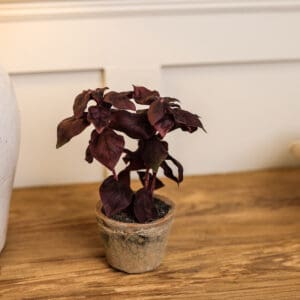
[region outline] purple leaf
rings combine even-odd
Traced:
[[[155,100],[150,106],[148,112],[148,117],[149,121],[152,125],[153,126],[163,118],[167,112],[167,105],[163,100],[163,98],[162,98]]]
[[[174,102],[179,102],[179,100],[172,98],[165,97],[163,98],[159,98],[152,103],[149,108],[148,113],[148,118],[150,123],[154,126],[161,120],[167,116],[165,115],[169,115],[172,110],[172,108],[179,108],[180,106],[176,103]]]
[[[88,163],[92,163],[93,162],[93,158],[92,154],[90,150],[90,146],[88,146],[86,150],[85,157],[85,159]]]
[[[130,170],[126,168],[125,169],[120,172],[119,172],[118,176],[118,180],[122,183],[127,186],[130,186]]]
[[[87,107],[88,102],[91,100],[91,90],[88,90],[84,91],[78,95],[76,97],[74,101],[73,108],[74,116],[77,118],[81,118],[84,113]]]
[[[142,181],[143,186],[145,186],[145,178],[146,172],[142,171],[139,171],[138,173],[141,183]],[[163,187],[164,186],[163,182],[156,177],[155,184],[155,188],[153,189],[158,189]],[[150,172],[149,175],[149,184],[151,187],[153,179],[153,176]]]
[[[130,137],[137,139],[147,139],[154,135],[155,131],[149,122],[146,113],[141,113],[137,114],[133,113],[123,110],[119,111],[114,109],[112,112],[111,119],[109,127],[116,130],[123,132]]]
[[[142,86],[135,86],[133,85],[134,90],[133,93],[133,97],[136,102],[136,103],[140,104],[147,105],[151,104],[158,96],[159,98],[159,93],[156,91],[152,91]]]
[[[183,167],[180,162],[175,159],[175,158],[170,155],[168,155],[167,160],[169,160],[173,162],[173,163],[177,168],[178,173],[177,182],[179,183],[183,181]]]
[[[163,161],[160,167],[163,169],[164,173],[164,175],[168,178],[176,182],[177,184],[178,182],[178,178],[173,174],[173,170],[171,168],[167,163],[165,160],[164,163]]]
[[[139,114],[144,114],[142,113],[147,114],[148,110],[149,109],[140,109],[136,110],[136,113]]]
[[[132,102],[130,100],[132,96],[132,92],[122,92],[118,93],[118,92],[111,91],[104,96],[104,102],[112,104],[115,107],[119,109],[124,109],[131,110],[135,111],[136,109],[135,104]]]
[[[161,166],[164,172],[164,175],[170,179],[178,183],[178,184],[183,181],[183,166],[174,158],[169,155],[168,155],[167,159],[163,162],[162,162]],[[177,177],[175,176],[171,167],[167,164],[166,160],[171,160],[175,165],[177,167],[178,175]]]
[[[146,168],[151,168],[154,172],[158,172],[157,171],[162,162],[167,158],[168,154],[168,146],[167,142],[163,141],[162,141],[156,136],[155,136],[150,139],[146,140],[140,140],[139,144],[141,156],[143,161],[144,161]]]
[[[169,104],[170,107],[175,107],[180,108],[180,105],[178,104],[180,101],[178,99],[169,97],[165,97],[161,98],[163,99],[165,103]]]
[[[157,130],[162,138],[170,131],[174,129],[180,128],[184,131],[195,132],[199,127],[205,130],[198,116],[187,111],[181,109],[179,105],[175,102],[179,102],[179,100],[172,98],[164,97],[166,98],[160,98],[154,101],[150,106],[148,113],[148,117],[149,121],[153,127]]]
[[[154,127],[158,132],[160,134],[161,138],[164,138],[167,133],[171,131],[174,127],[174,122],[172,117],[168,115],[165,116],[165,117],[156,123]]]
[[[84,113],[83,117],[79,118],[75,118],[74,116],[67,118],[60,122],[57,128],[57,141],[56,148],[59,148],[68,142],[75,136],[81,133],[86,127],[90,125],[89,121],[87,121],[86,116]]]
[[[172,116],[169,112],[170,108],[169,104],[165,100],[164,98],[159,98],[161,99],[156,100],[151,104],[149,109],[148,112],[148,117],[149,121],[153,127],[157,130],[162,138],[170,131],[172,130],[175,124]]]
[[[112,129],[106,128],[99,135],[95,129],[91,135],[91,139],[89,143],[90,153],[91,151],[92,156],[105,166],[111,170],[115,170],[114,169],[123,151],[125,142],[123,136],[116,134]]]
[[[140,149],[137,149],[137,150],[133,152],[127,149],[123,149],[126,154],[123,158],[123,159],[126,164],[130,163],[129,164],[127,167],[128,169],[132,171],[135,170],[144,169],[146,168],[143,160],[141,156],[141,152]]]
[[[105,88],[98,88],[92,91],[91,92],[91,98],[95,100],[96,101],[98,105],[103,105],[103,96],[106,89],[107,91],[108,87],[103,87]],[[107,106],[110,107],[110,105]]]
[[[176,127],[178,127],[185,131],[189,131],[191,133],[197,130],[199,128],[198,127],[202,129],[206,132],[200,120],[198,115],[190,113],[190,112],[177,108],[175,108],[171,110],[171,112],[175,121]]]
[[[113,176],[109,176],[102,184],[100,187],[100,195],[103,206],[104,211],[107,216],[110,217],[114,215],[127,208],[131,204],[133,197],[133,193],[129,186],[125,185],[120,181],[116,181]]]
[[[90,122],[94,125],[96,129],[99,134],[103,131],[103,129],[109,125],[110,120],[111,112],[109,109],[99,106],[90,106],[88,109],[88,113],[87,117]]]
[[[138,190],[135,195],[133,204],[135,216],[140,223],[145,223],[156,219],[157,217],[157,212],[155,207],[154,204],[153,198],[151,193],[143,188],[139,190]]]
[[[90,100],[95,100],[98,105],[99,105],[104,102],[103,101],[103,95],[105,90],[109,88],[106,87],[104,88],[98,88],[95,90],[88,90],[84,91],[77,96],[74,101],[73,108],[74,116],[77,118],[81,118],[84,113]]]

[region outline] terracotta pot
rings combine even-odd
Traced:
[[[19,149],[19,114],[15,95],[9,77],[5,71],[0,68],[0,253],[3,248],[5,243],[6,237],[8,219],[11,194],[13,184]]]
[[[96,209],[96,216],[105,250],[107,262],[113,267],[128,273],[140,273],[153,270],[159,266],[163,258],[169,232],[174,216],[175,204],[167,198],[155,195],[158,198],[170,205],[171,207],[166,216],[150,223],[145,224],[120,222],[109,218],[103,214],[101,202],[98,203]]]

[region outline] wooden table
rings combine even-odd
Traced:
[[[106,263],[94,216],[94,207],[98,197],[98,184],[92,184],[20,189],[14,190],[11,211],[7,245],[0,257],[0,299],[6,299],[191,299],[300,299],[300,169],[279,170],[223,175],[188,177],[178,191],[176,184],[166,181],[167,187],[160,192],[175,199],[178,205],[177,216],[170,237],[166,257],[158,270],[140,275],[128,275],[110,268]]]

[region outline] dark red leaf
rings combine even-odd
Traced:
[[[164,173],[164,175],[168,178],[178,183],[178,181],[177,177],[173,174],[173,170],[171,168],[167,163],[165,160],[164,163],[163,161],[160,167],[163,169]]]
[[[75,118],[74,116],[67,118],[60,122],[57,128],[57,141],[56,148],[58,148],[62,146],[68,142],[75,136],[81,133],[86,127],[90,125],[86,118],[86,114],[84,114],[83,117],[79,118]]]
[[[122,183],[127,186],[130,186],[130,170],[127,168],[125,168],[125,169],[119,172],[118,176],[118,180]]]
[[[150,123],[154,126],[161,120],[166,117],[167,114],[170,114],[171,109],[175,107],[176,108],[181,107],[175,102],[179,102],[179,100],[172,98],[165,97],[163,98],[157,98],[150,106],[148,112],[148,118]]]
[[[134,90],[133,93],[133,97],[135,101],[139,104],[148,105],[152,103],[158,96],[159,98],[159,93],[156,91],[152,91],[142,86],[135,86],[133,85]]]
[[[91,92],[91,98],[95,100],[99,105],[103,104],[103,96],[106,89],[107,91],[108,87],[103,87],[105,88],[98,88],[92,91]]]
[[[78,95],[77,96],[74,101],[73,108],[74,116],[77,118],[81,118],[84,113],[87,107],[88,102],[91,100],[91,90],[86,90],[88,91],[84,91]]]
[[[156,219],[157,217],[157,212],[155,207],[154,204],[153,198],[151,193],[143,188],[139,190],[138,190],[135,195],[133,204],[135,216],[140,223],[144,223],[149,222]]]
[[[133,152],[127,149],[123,149],[126,154],[123,158],[123,159],[126,164],[128,163],[130,164],[126,167],[131,171],[135,170],[144,169],[146,168],[143,160],[141,156],[141,152],[140,149],[137,149],[137,150]]]
[[[132,92],[122,92],[118,93],[118,92],[111,91],[104,96],[104,102],[112,104],[115,107],[119,109],[124,109],[131,110],[135,111],[136,109],[135,104],[132,102],[130,100],[132,96]]]
[[[88,90],[84,91],[77,96],[74,101],[73,108],[74,116],[77,118],[81,118],[84,113],[90,100],[95,100],[99,106],[103,101],[103,94],[107,87],[104,88],[98,88],[95,90]]]
[[[90,122],[94,125],[96,129],[99,134],[103,131],[103,129],[109,125],[110,120],[111,112],[109,109],[99,106],[90,106],[88,109],[88,113],[87,117]]]
[[[173,129],[174,125],[174,120],[172,116],[169,112],[170,108],[168,103],[164,101],[164,97],[154,101],[150,106],[148,112],[148,117],[149,121],[153,127],[157,130],[162,138],[171,130]]]
[[[111,120],[109,127],[116,130],[123,132],[130,137],[137,139],[147,139],[154,135],[155,131],[149,122],[146,113],[141,113],[137,114],[133,113],[123,110],[120,111],[116,110],[112,110]]]
[[[152,125],[153,126],[164,117],[167,112],[167,104],[162,100],[164,99],[160,98],[156,100],[150,105],[148,112],[148,117],[149,121]]]
[[[175,166],[177,167],[178,175],[178,183],[182,182],[183,180],[183,167],[180,162],[175,159],[175,158],[170,155],[168,155],[167,160],[168,160],[172,161]]]
[[[183,167],[176,159],[169,155],[168,155],[167,159],[163,162],[162,162],[161,166],[164,172],[164,175],[174,181],[178,183],[178,184],[183,181]],[[167,164],[166,160],[171,160],[177,168],[178,174],[178,176],[176,177],[173,172],[172,168]]]
[[[148,117],[149,121],[153,127],[157,130],[162,138],[170,131],[177,128],[181,128],[182,130],[192,132],[196,131],[199,127],[205,130],[198,116],[187,111],[181,109],[179,105],[177,104],[178,100],[174,98],[164,97],[166,98],[160,98],[156,100],[150,105],[148,113]]]
[[[156,173],[161,163],[167,158],[168,154],[168,146],[167,142],[163,141],[162,141],[156,136],[155,136],[150,139],[146,140],[141,140],[139,141],[139,145],[141,156],[145,164],[146,168],[151,168]]]
[[[143,186],[145,186],[145,178],[146,172],[142,171],[139,171],[138,173],[141,183],[142,181]],[[155,184],[155,188],[153,189],[158,189],[163,187],[164,186],[163,182],[156,177]],[[149,175],[149,184],[151,187],[153,179],[153,176],[150,172]]]
[[[100,195],[103,206],[104,211],[107,216],[110,217],[114,215],[127,208],[131,204],[133,197],[133,193],[129,186],[125,185],[120,181],[116,181],[113,176],[109,176],[102,184],[100,187]]]
[[[137,112],[135,113],[139,114],[143,114],[143,113],[147,114],[148,110],[149,109],[139,109],[135,111]]]
[[[164,97],[162,98],[165,103],[169,104],[169,106],[174,107],[176,107],[180,108],[180,105],[178,104],[180,101],[178,99],[169,97]]]
[[[154,127],[158,132],[163,139],[167,133],[171,131],[174,127],[174,122],[172,117],[168,115],[165,116],[165,117],[156,123]]]
[[[185,131],[193,132],[197,130],[199,128],[198,127],[202,129],[206,132],[200,120],[198,115],[190,113],[190,112],[177,108],[175,108],[171,110],[172,115],[173,115],[176,126],[180,128]]]
[[[88,146],[86,150],[85,157],[85,159],[88,163],[92,163],[93,162],[93,158],[92,154],[90,150],[90,146]]]
[[[123,136],[116,134],[112,129],[106,128],[99,135],[96,130],[93,131],[91,137],[89,144],[90,151],[94,158],[111,170],[113,170],[115,167],[123,151],[125,142]]]

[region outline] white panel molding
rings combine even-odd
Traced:
[[[69,73],[88,72],[100,72],[102,75],[105,69],[97,67],[89,68],[84,68],[68,67],[70,68],[66,68],[48,69],[35,70],[23,71],[25,70],[17,71],[11,71],[10,70],[9,75],[13,76],[16,75],[34,75],[53,74]]]
[[[149,15],[158,14],[167,15],[174,14],[183,15],[183,14],[241,12],[276,11],[289,10],[291,11],[300,10],[300,0],[263,0],[259,1],[245,0],[174,0],[112,0],[108,1],[102,0],[53,1],[4,1],[0,2],[0,22],[6,21],[31,20],[38,19],[75,18],[79,17],[83,18],[100,16],[141,15]]]
[[[300,63],[300,57],[290,58],[283,58],[277,57],[279,58],[261,59],[249,59],[239,60],[217,61],[217,60],[195,63],[163,64],[162,63],[161,68],[175,68],[196,67],[203,67],[212,66],[210,67],[217,66],[228,66],[233,65],[231,66],[242,65],[256,65],[254,64],[263,65],[275,64],[288,63]]]
[[[152,66],[152,70],[153,69],[161,70],[167,68],[180,68],[191,67],[222,66],[226,66],[231,65],[233,66],[238,65],[269,64],[292,63],[300,63],[300,58],[279,58],[265,59],[252,59],[225,61],[212,61],[189,63],[182,63],[164,64]],[[111,69],[119,70],[117,71],[124,73],[124,72],[124,68],[112,67],[108,66],[103,68],[73,68],[46,70],[29,71],[25,71],[9,72],[10,76],[19,75],[38,75],[49,74],[58,73],[56,74],[65,73],[89,72],[96,71],[101,72],[105,77],[107,72],[112,70]],[[125,70],[130,74],[133,70],[134,72],[142,70],[148,73],[148,69],[141,68],[137,69],[127,67]],[[128,78],[125,79],[128,80]]]

